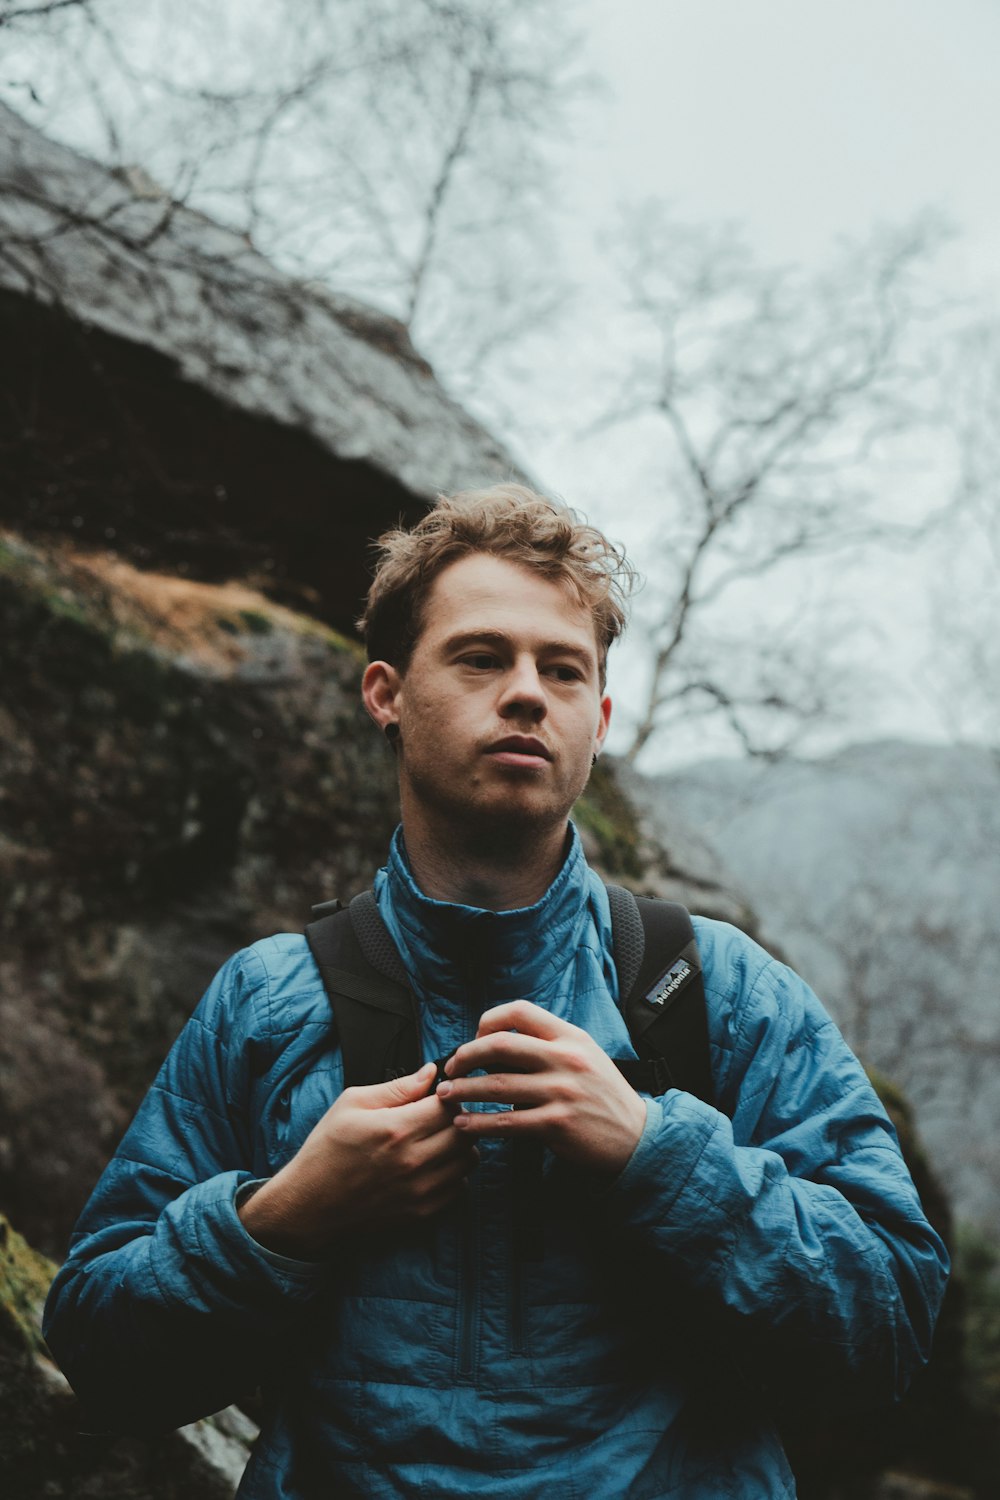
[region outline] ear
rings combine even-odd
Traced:
[[[612,708],[612,703],[609,695],[604,695],[600,701],[599,712],[599,719],[595,734],[595,753],[601,750],[609,728]]]
[[[362,678],[362,696],[366,712],[384,733],[387,725],[396,723],[398,718],[396,703],[402,679],[396,668],[383,661],[369,663]]]

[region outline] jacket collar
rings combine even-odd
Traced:
[[[589,914],[589,872],[577,831],[571,824],[567,853],[558,875],[540,900],[532,906],[499,912],[432,899],[418,887],[408,862],[401,826],[393,836],[387,865],[376,878],[375,890],[380,910],[395,941],[417,995],[426,1000],[432,997],[459,998],[471,1004],[493,1004],[520,997],[541,1001],[566,968],[579,945]]]

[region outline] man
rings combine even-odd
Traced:
[[[807,987],[733,928],[698,920],[718,1110],[675,1088],[656,1100],[634,1092],[611,1059],[635,1057],[620,1010],[607,893],[587,865],[568,816],[608,731],[605,654],[622,627],[627,565],[606,540],[562,508],[514,485],[444,500],[411,531],[386,536],[363,623],[371,659],[363,680],[364,704],[397,753],[403,819],[374,894],[418,1001],[423,1068],[400,1080],[346,1089],[328,1004],[305,940],[287,935],[258,943],[226,964],[185,1029],[86,1209],[50,1298],[46,1335],[90,1412],[114,1429],[177,1425],[221,1407],[259,1383],[267,1415],[239,1494],[249,1497],[656,1497],[793,1496],[794,1486],[770,1419],[771,1391],[848,1386],[891,1397],[926,1357],[946,1271],[945,1251],[924,1218],[887,1119],[856,1061]]]

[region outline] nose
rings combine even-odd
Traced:
[[[528,716],[535,721],[542,719],[547,711],[547,699],[543,683],[534,660],[527,658],[518,658],[505,676],[499,707],[500,716],[507,717]]]

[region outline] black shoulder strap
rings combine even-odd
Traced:
[[[639,1062],[618,1062],[622,1073],[635,1087],[656,1095],[675,1086],[715,1104],[708,1038],[706,1003],[697,944],[688,911],[679,904],[635,896],[623,888],[608,884],[614,951],[619,980],[620,1004]]]
[[[416,1005],[398,952],[379,914],[372,891],[355,896],[349,908],[330,911],[331,902],[313,910],[328,912],[306,927],[305,934],[330,1000],[342,1050],[345,1086],[371,1084],[410,1073],[420,1066]]]
[[[705,999],[696,940],[687,909],[674,903],[636,897],[623,888],[608,884],[621,1007],[639,1062],[621,1061],[618,1065],[632,1086],[654,1095],[676,1086],[714,1103],[714,1088],[710,1068]],[[347,910],[328,902],[313,910],[326,913],[306,927],[305,934],[330,1000],[343,1055],[345,1086],[368,1084],[414,1072],[420,1063],[416,1004],[397,950],[379,912],[371,890],[355,897]]]

